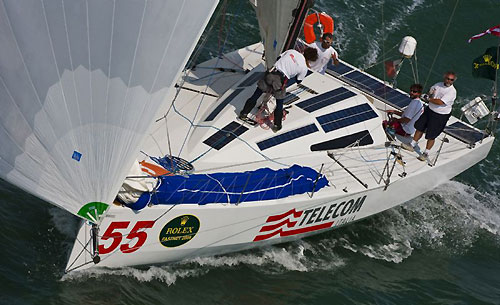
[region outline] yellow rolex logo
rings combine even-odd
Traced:
[[[492,57],[491,55],[484,55],[483,58],[486,63],[489,63],[491,61]]]
[[[168,248],[178,247],[188,242],[193,239],[196,235],[200,227],[200,221],[196,216],[192,215],[181,215],[169,221],[162,229],[159,235],[159,242],[164,246]]]
[[[187,216],[183,216],[181,219],[180,225],[183,226],[186,224],[189,219],[190,218],[186,215]]]

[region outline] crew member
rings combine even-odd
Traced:
[[[282,53],[274,65],[272,71],[268,73],[257,83],[257,87],[254,93],[246,102],[238,118],[244,121],[251,121],[247,116],[250,111],[255,107],[257,99],[265,92],[273,94],[276,99],[276,107],[274,111],[274,125],[272,128],[273,132],[277,132],[282,128],[283,102],[286,92],[286,84],[289,79],[296,77],[299,84],[304,79],[310,66],[310,62],[315,61],[318,57],[317,50],[312,48],[307,47],[302,54],[295,50],[288,50]]]
[[[429,97],[424,97],[424,101],[428,101],[428,105],[419,119],[415,123],[416,131],[410,144],[402,144],[401,147],[410,151],[414,151],[414,147],[418,146],[418,141],[422,136],[424,132],[427,140],[426,147],[423,153],[417,157],[422,161],[428,160],[428,153],[435,143],[435,140],[444,129],[448,120],[451,115],[452,107],[457,95],[456,90],[453,84],[457,78],[456,72],[449,71],[444,74],[444,80],[433,85],[429,91]]]
[[[308,47],[315,48],[318,52],[318,59],[310,63],[311,70],[324,74],[329,63],[331,59],[335,65],[339,64],[337,51],[332,47],[333,39],[333,34],[329,33],[324,33],[320,41],[316,41],[310,44],[307,44]]]
[[[423,112],[424,108],[424,104],[420,98],[424,87],[420,84],[414,84],[410,86],[410,91],[409,93],[411,100],[410,104],[406,108],[404,112],[392,110],[386,111],[389,113],[393,113],[400,116],[399,120],[396,118],[388,122],[385,121],[384,128],[388,125],[394,128],[395,132],[400,135],[406,137],[412,136],[415,132],[414,124],[420,117]]]

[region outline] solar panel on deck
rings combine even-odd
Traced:
[[[290,141],[292,140],[318,131],[316,124],[311,124],[306,126],[286,132],[277,136],[273,137],[257,143],[260,150],[264,150],[280,144],[286,142]]]
[[[479,131],[468,126],[461,122],[456,122],[446,127],[444,131],[451,136],[459,140],[471,145],[483,139],[486,135],[481,131]]]
[[[315,97],[308,99],[297,104],[297,106],[310,113],[348,98],[356,95],[355,93],[343,87],[341,87],[330,91],[329,91]]]
[[[247,87],[254,84],[255,83],[259,80],[264,77],[265,72],[255,72],[246,79],[241,83],[237,86],[240,87]]]
[[[287,94],[285,98],[283,99],[283,103],[284,105],[288,105],[300,99],[300,97],[294,94]]]
[[[248,130],[248,128],[234,121],[233,121],[217,132],[204,141],[202,142],[210,146],[214,148],[214,149],[219,150],[225,146],[233,140],[238,136],[239,136]]]
[[[319,93],[310,88],[306,86],[301,83],[297,85],[298,88],[308,92],[312,94],[317,94]]]
[[[348,126],[371,119],[377,117],[377,115],[368,104],[363,104],[341,110],[317,117],[318,121],[325,132],[329,132],[338,129]]]
[[[373,139],[367,130],[364,131],[330,140],[312,145],[311,144],[310,151],[320,151],[338,149],[347,147],[357,142],[357,145],[362,146],[370,145],[374,143]]]
[[[209,114],[205,120],[206,121],[212,121],[228,104],[244,89],[241,88],[239,89],[237,89],[234,91],[226,98]]]
[[[339,61],[339,65],[335,65],[330,61],[327,67],[327,71],[334,72],[341,75],[353,70],[354,69],[350,67],[340,62]]]
[[[375,79],[364,74],[359,71],[353,71],[343,76],[352,81],[352,83],[361,89],[366,90],[372,93],[376,96],[387,101],[391,105],[396,107],[402,109],[409,105],[411,99],[406,95],[394,89]]]

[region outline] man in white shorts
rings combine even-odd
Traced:
[[[318,52],[318,59],[315,61],[310,63],[311,70],[324,74],[328,65],[328,64],[331,59],[335,65],[339,64],[337,51],[331,46],[333,42],[333,35],[330,33],[324,33],[322,37],[321,41],[316,41],[312,43],[306,45],[312,48],[315,48]]]

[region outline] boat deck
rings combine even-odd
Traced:
[[[256,83],[263,75],[262,44],[255,44],[203,63],[187,73],[179,84],[180,91],[165,121],[160,120],[151,132],[151,136],[143,151],[150,155],[164,155],[169,151],[193,163],[197,173],[236,172],[265,167],[276,169],[297,164],[311,167],[325,174],[333,187],[314,195],[321,197],[321,193],[362,191],[367,188],[385,187],[409,175],[429,171],[434,166],[451,162],[466,155],[483,143],[492,141],[492,137],[485,137],[482,132],[454,117],[450,118],[446,132],[440,135],[429,155],[429,162],[422,162],[416,158],[419,152],[410,152],[400,149],[399,143],[411,139],[399,137],[390,143],[381,125],[382,120],[387,118],[384,110],[403,110],[410,102],[408,95],[400,90],[388,86],[382,81],[344,62],[337,66],[330,66],[326,75],[311,72],[300,85],[290,84],[285,104],[289,113],[283,123],[283,129],[275,134],[264,124],[255,127],[238,121],[236,117],[246,100],[255,90]],[[167,127],[170,138],[165,137]],[[443,177],[443,181],[452,177]]]

